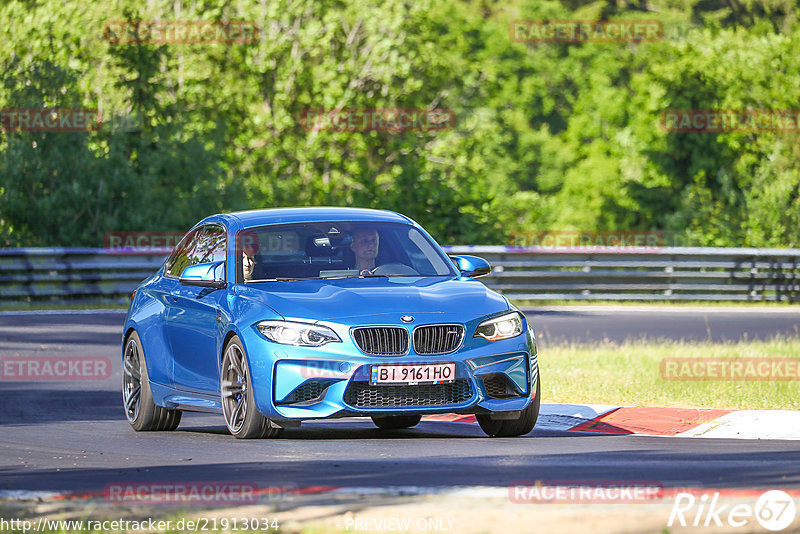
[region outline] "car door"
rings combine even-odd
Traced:
[[[174,249],[166,262],[162,276],[149,285],[147,290],[158,304],[158,319],[153,321],[154,328],[150,328],[145,339],[141,339],[145,347],[154,349],[146,352],[147,357],[149,378],[154,382],[164,385],[172,385],[173,367],[172,351],[167,333],[166,318],[176,303],[172,295],[179,285],[178,278],[182,269],[189,263],[189,256],[197,243],[201,229],[197,228],[188,232]],[[158,337],[155,341],[150,337]]]
[[[174,279],[175,284],[168,299],[170,303],[166,315],[166,331],[173,357],[172,386],[178,389],[215,395],[219,392],[219,354],[222,334],[221,327],[221,308],[228,290],[185,285]],[[191,265],[226,260],[226,230],[220,225],[206,225],[199,232],[196,241],[184,258],[180,258],[172,274]]]

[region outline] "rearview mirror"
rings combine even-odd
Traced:
[[[225,261],[216,261],[218,262],[202,263],[186,267],[182,272],[179,280],[182,285],[221,288],[226,287],[224,269]]]
[[[464,255],[457,256],[449,256],[461,274],[463,276],[476,278],[482,276],[487,275],[491,273],[491,265],[484,259],[476,256]]]

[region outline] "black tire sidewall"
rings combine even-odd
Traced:
[[[242,426],[235,433],[228,424],[228,418],[224,415],[226,427],[231,434],[236,438],[245,439],[265,437],[269,433],[270,427],[269,420],[264,417],[257,409],[254,397],[254,390],[251,371],[247,354],[243,345],[239,337],[235,334],[226,345],[224,350],[220,368],[220,396],[223,403],[222,394],[222,384],[223,374],[226,356],[230,347],[235,344],[242,353],[247,375],[247,390],[245,395],[246,413]]]
[[[498,436],[511,437],[525,435],[532,431],[537,421],[540,408],[541,394],[539,375],[537,370],[537,376],[536,395],[529,405],[522,413],[519,419],[510,421],[504,421]]]
[[[537,374],[536,393],[535,397],[530,403],[522,412],[517,420],[493,420],[489,414],[478,414],[476,417],[481,428],[485,433],[491,437],[513,437],[527,434],[533,430],[538,419],[540,408],[541,398],[540,377],[537,370]]]
[[[131,341],[135,342],[138,348],[139,354],[140,388],[140,405],[139,412],[135,420],[132,423],[126,414],[126,419],[136,431],[142,431],[151,430],[155,425],[158,414],[157,407],[154,402],[150,385],[145,356],[141,340],[137,332],[133,331],[128,337],[125,342],[124,350],[127,350],[127,346]],[[124,379],[124,359],[123,361],[123,381]],[[123,397],[123,409],[124,407],[124,395]]]

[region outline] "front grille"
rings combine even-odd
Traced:
[[[468,379],[458,379],[451,383],[445,384],[393,385],[372,385],[368,382],[352,382],[348,387],[345,393],[345,403],[357,408],[384,408],[440,406],[461,404],[468,401],[472,396],[472,387]]]
[[[455,324],[443,324],[441,325],[435,325],[421,326],[415,329],[413,337],[414,343],[414,349],[417,354],[443,354],[455,351],[461,343],[464,333],[464,329],[463,325]]]
[[[492,374],[481,378],[488,397],[500,399],[520,396],[520,395],[504,374]]]
[[[399,327],[361,327],[353,330],[353,336],[357,345],[361,351],[367,354],[381,356],[393,356],[405,354],[408,350],[408,333],[406,329]]]

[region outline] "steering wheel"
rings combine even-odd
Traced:
[[[419,272],[407,265],[400,263],[387,263],[379,266],[372,270],[372,275],[393,276],[391,275],[400,276],[419,276]]]

